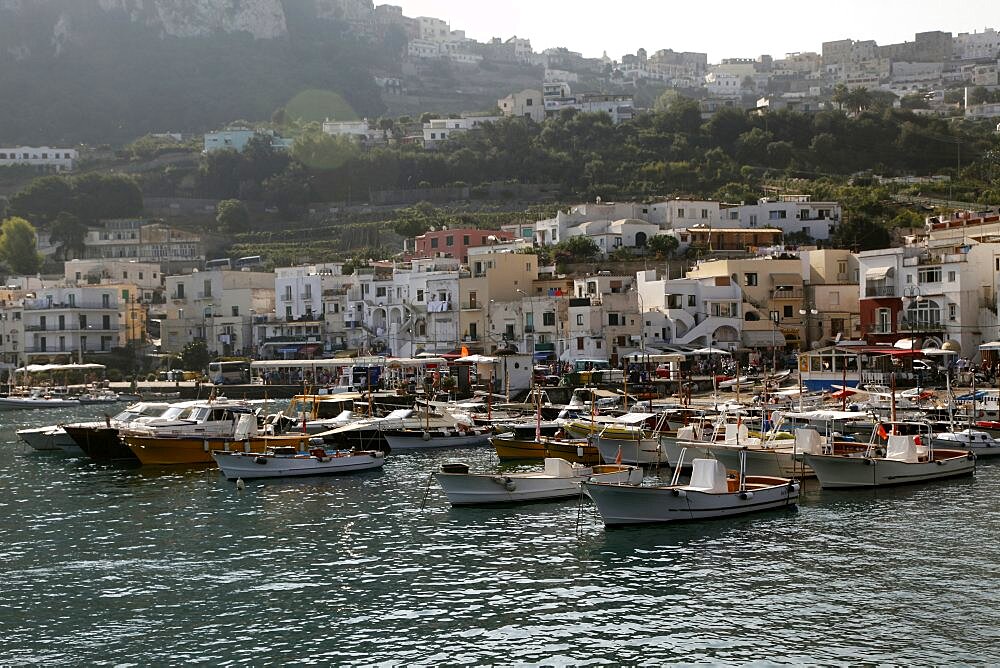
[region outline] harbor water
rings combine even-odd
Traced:
[[[499,465],[490,448],[391,454],[384,470],[338,477],[250,482],[241,491],[212,468],[135,468],[102,466],[61,455],[36,453],[17,441],[15,429],[93,417],[93,408],[0,414],[0,664],[268,664],[623,664],[784,662],[838,664],[878,663],[901,664],[983,663],[995,660],[1000,634],[997,564],[1000,560],[1000,464],[981,463],[974,478],[873,492],[824,492],[809,484],[798,509],[703,524],[605,530],[590,503],[577,501],[482,509],[452,509],[428,475],[446,461],[460,459],[479,471]]]

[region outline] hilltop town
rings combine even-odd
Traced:
[[[123,146],[49,145],[0,147],[0,177],[6,221],[0,250],[7,267],[0,357],[6,366],[104,358],[126,375],[147,372],[158,359],[198,348],[208,357],[313,358],[352,354],[396,356],[513,350],[553,365],[581,356],[617,363],[631,353],[715,347],[742,354],[746,363],[779,366],[789,354],[851,338],[879,344],[918,338],[928,346],[951,343],[972,358],[980,345],[999,338],[994,263],[1000,193],[994,186],[1000,104],[1000,38],[994,29],[971,33],[922,32],[911,42],[886,45],[848,39],[823,43],[821,51],[708,62],[707,54],[660,50],[593,59],[561,48],[535,53],[526,37],[476,42],[441,18],[404,16],[399,6],[344,3],[336,17],[361,40],[397,42],[400,60],[373,78],[391,116],[338,115],[336,99],[321,95],[309,103],[329,112],[313,123],[289,103],[263,121],[235,121],[205,132],[154,131]],[[444,111],[421,87],[455,75],[489,81],[474,112]],[[520,73],[500,84],[485,73]]]

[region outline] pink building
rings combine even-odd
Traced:
[[[409,259],[435,257],[442,253],[444,257],[457,258],[462,263],[468,263],[468,248],[489,245],[491,236],[497,241],[509,241],[513,239],[513,235],[507,231],[470,228],[446,229],[430,231],[414,238],[412,250],[408,248],[406,254]]]

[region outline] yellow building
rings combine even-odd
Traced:
[[[857,256],[845,249],[826,249],[810,251],[802,251],[801,255],[808,268],[804,309],[806,322],[804,342],[805,349],[834,343],[837,339],[854,339],[860,337],[859,265]]]
[[[538,277],[537,255],[513,252],[496,252],[485,246],[484,249],[469,248],[469,270],[461,272],[459,282],[460,315],[459,328],[461,341],[470,351],[477,350],[492,352],[505,338],[505,333],[497,324],[490,321],[490,303],[504,302],[520,304],[521,300],[532,295],[533,283]],[[514,330],[523,332],[524,324]]]
[[[742,336],[744,347],[752,349],[783,348],[787,346],[799,348],[804,337],[803,324],[805,319],[800,312],[804,304],[803,260],[790,254],[772,257],[703,261],[687,273],[688,278],[728,277],[741,288],[743,303],[741,311],[744,317]]]

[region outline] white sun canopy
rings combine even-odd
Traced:
[[[18,372],[34,373],[52,371],[90,370],[102,370],[106,368],[105,365],[93,363],[80,364],[72,363],[67,364],[33,364],[15,369]]]

